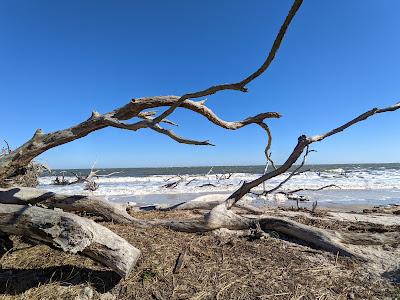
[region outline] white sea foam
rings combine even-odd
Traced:
[[[205,176],[186,175],[182,181],[173,188],[166,188],[165,185],[181,178],[170,175],[161,175],[121,177],[104,177],[97,179],[100,188],[92,193],[96,195],[113,196],[121,196],[125,195],[136,196],[140,196],[154,194],[174,194],[208,192],[208,193],[233,191],[239,187],[243,181],[250,181],[255,179],[261,175],[257,174],[240,173],[235,173],[228,179],[217,180],[222,174],[212,174]],[[341,168],[321,171],[311,171],[303,173],[294,177],[283,186],[287,190],[302,188],[318,188],[322,186],[334,184],[338,186],[343,190],[367,190],[372,191],[387,190],[400,192],[400,168],[355,168],[351,170],[345,170]],[[82,193],[84,187],[80,184],[63,186],[56,186],[51,184],[55,177],[50,176],[40,178],[40,187],[52,191],[67,194]],[[266,182],[266,189],[274,187],[289,175],[289,173],[285,173]],[[339,196],[346,200],[346,194],[341,192]],[[66,179],[73,180],[72,176]],[[381,194],[382,199],[386,196]],[[261,186],[256,189],[260,190]]]

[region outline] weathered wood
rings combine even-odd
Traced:
[[[234,130],[250,124],[256,124],[269,132],[268,127],[262,122],[267,118],[280,118],[280,113],[262,113],[238,122],[227,122],[220,119],[208,108],[204,105],[204,101],[195,102],[188,99],[196,99],[205,97],[224,90],[231,90],[247,92],[247,85],[266,71],[274,59],[278,51],[289,26],[304,0],[295,0],[278,33],[266,58],[258,69],[240,81],[233,83],[214,85],[203,90],[187,93],[181,96],[160,96],[135,99],[124,106],[102,115],[97,112],[93,112],[90,118],[72,127],[46,134],[41,129],[37,130],[31,139],[18,148],[4,155],[0,155],[0,185],[9,186],[6,182],[24,173],[25,167],[36,157],[47,150],[83,137],[94,131],[108,127],[112,127],[135,131],[144,128],[148,128],[165,135],[180,143],[199,145],[213,145],[207,141],[192,140],[180,137],[171,130],[162,128],[159,124],[163,122],[171,124],[171,122],[165,119],[179,107],[191,110],[204,116],[210,121],[219,126]],[[151,117],[154,113],[143,110],[164,106],[170,107],[156,117]],[[143,120],[132,124],[121,122],[137,117]]]
[[[125,240],[105,227],[98,224],[91,220],[80,217],[76,215],[60,211],[46,209],[34,206],[4,204],[0,204],[0,231],[7,234],[27,236],[31,239],[42,242],[48,243],[64,251],[74,253],[82,253],[110,268],[123,277],[128,276],[135,265],[140,255],[140,251]]]
[[[63,195],[34,188],[18,187],[6,189],[0,189],[0,203],[5,204],[16,204],[23,205],[32,204],[30,205],[40,204],[50,208],[59,208],[69,212],[86,212],[94,215],[101,216],[104,220],[117,222],[118,223],[133,223],[139,226],[144,224],[139,220],[134,218],[128,214],[124,206],[119,204],[108,201],[100,197],[85,195]]]
[[[18,148],[6,154],[0,156],[0,184],[8,180],[12,182],[12,178],[23,173],[25,168],[33,159],[47,150],[86,136],[92,132],[108,127],[113,127],[127,130],[136,131],[145,128],[149,128],[167,136],[180,143],[199,145],[213,145],[206,141],[196,141],[180,137],[171,130],[167,130],[163,128],[158,124],[154,124],[152,120],[146,117],[145,120],[130,124],[125,123],[122,121],[137,117],[141,118],[144,110],[158,107],[171,106],[178,102],[180,96],[160,96],[156,97],[151,97],[135,99],[124,106],[110,112],[103,114],[94,112],[89,119],[72,127],[46,134],[39,128],[30,140]],[[251,124],[259,124],[268,118],[280,118],[281,114],[274,112],[268,112],[249,117],[241,121],[233,122],[229,122],[221,119],[210,109],[202,102],[197,102],[189,100],[185,100],[181,105],[182,108],[187,109],[204,116],[211,122],[226,129],[235,130]]]
[[[285,218],[269,217],[261,217],[258,221],[262,230],[272,230],[311,244],[312,245],[323,250],[344,256],[353,257],[364,260],[364,258],[360,255],[355,253],[346,247],[342,242],[342,237],[338,232],[325,230],[302,224]]]
[[[400,205],[392,204],[394,205],[380,206],[376,206],[370,209],[363,209],[363,213],[376,213],[389,214],[400,215]]]
[[[210,210],[216,206],[222,203],[226,200],[227,194],[211,194],[209,195],[205,195],[197,197],[189,201],[171,205],[151,205],[138,207],[139,210],[146,211],[158,210],[160,211],[183,210],[196,210],[194,209],[203,210]]]
[[[330,252],[363,260],[366,260],[363,256],[358,254],[351,250],[342,243],[345,239],[339,233],[312,227],[285,218],[273,217],[266,215],[256,216],[254,215],[249,217],[236,214],[233,210],[228,208],[225,202],[215,207],[200,220],[186,220],[182,221],[176,220],[156,220],[151,223],[155,226],[163,226],[174,230],[188,232],[204,232],[211,231],[223,228],[231,230],[241,230],[255,228],[259,226],[262,231],[275,231],[285,235],[308,243],[313,246]]]
[[[245,182],[242,186],[229,196],[227,200],[227,207],[230,208],[245,195],[251,191],[251,190],[264,182],[287,172],[296,162],[305,150],[306,149],[305,157],[309,153],[308,149],[311,144],[324,140],[326,138],[341,132],[350,127],[369,118],[378,114],[389,112],[393,112],[400,109],[400,101],[394,105],[382,108],[374,108],[362,114],[340,126],[320,135],[312,136],[301,135],[298,139],[296,146],[283,164],[277,168],[249,182]],[[295,173],[290,173],[288,180],[291,176]]]

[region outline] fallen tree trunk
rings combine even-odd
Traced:
[[[283,217],[273,217],[265,214],[263,210],[239,202],[234,204],[238,209],[249,211],[254,215],[247,216],[241,215],[229,208],[224,200],[226,196],[221,194],[201,196],[188,202],[166,207],[149,206],[140,208],[145,211],[154,209],[162,211],[179,210],[209,210],[203,218],[183,220],[166,219],[142,220],[131,217],[122,206],[108,202],[100,198],[88,196],[73,196],[61,195],[30,188],[15,188],[7,190],[0,190],[0,203],[7,204],[36,204],[40,203],[50,207],[56,207],[71,211],[86,211],[109,217],[116,211],[121,222],[145,227],[158,226],[166,227],[172,230],[187,232],[207,232],[223,228],[230,230],[247,230],[259,227],[263,232],[274,231],[307,244],[333,253],[365,260],[362,256],[352,251],[345,245],[349,239],[334,231],[320,229],[302,224]],[[258,216],[254,214],[263,214]]]
[[[259,227],[263,232],[274,231],[283,234],[287,236],[301,241],[320,249],[344,256],[355,258],[362,260],[367,260],[361,255],[356,253],[347,247],[344,243],[347,239],[334,231],[327,230],[316,228],[293,221],[285,218],[273,217],[267,215],[257,216],[245,216],[239,215],[228,209],[225,202],[213,208],[210,212],[205,215],[204,219],[190,220],[158,220],[150,221],[151,225],[156,226],[163,226],[177,231],[192,232],[204,232],[216,230],[223,228],[230,230],[246,230]]]
[[[63,195],[34,188],[18,187],[7,189],[0,189],[0,203],[5,204],[14,204],[25,205],[29,204],[33,205],[40,204],[50,208],[59,208],[69,212],[86,212],[97,216],[101,216],[105,221],[113,221],[119,223],[134,223],[139,226],[143,225],[144,223],[128,214],[125,208],[121,205],[111,202],[99,197],[84,195]]]
[[[160,211],[183,210],[196,210],[194,209],[203,210],[211,210],[216,206],[224,202],[228,195],[226,194],[212,194],[208,195],[205,195],[197,197],[189,201],[171,205],[153,205],[141,206],[136,209],[143,211],[151,211],[156,210]]]
[[[98,224],[93,221],[65,212],[51,210],[33,206],[19,205],[8,205],[0,204],[0,231],[8,234],[25,236],[38,241],[48,243],[64,251],[74,253],[82,253],[110,268],[121,276],[126,277],[130,274],[140,255],[140,251],[122,238],[105,227]]]
[[[171,205],[150,205],[135,207],[133,207],[134,210],[143,211],[162,211],[185,210],[211,210],[218,205],[226,201],[227,194],[211,194],[197,197],[189,201]],[[253,213],[257,214],[261,214],[265,212],[263,209],[255,207],[239,201],[240,202],[235,203],[235,207]]]

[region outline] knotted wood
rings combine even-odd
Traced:
[[[105,227],[94,222],[94,221],[61,211],[42,208],[34,206],[5,204],[0,204],[0,231],[8,234],[26,236],[33,240],[50,244],[66,252],[83,254],[104,265],[109,267],[118,274],[123,277],[127,277],[134,267],[140,255],[140,251],[125,240]]]
[[[134,223],[140,227],[144,223],[128,214],[124,206],[120,204],[108,201],[103,198],[90,195],[63,195],[34,188],[16,187],[7,189],[0,189],[0,203],[5,204],[34,205],[39,204],[51,208],[59,208],[65,211],[72,212],[84,212],[102,217],[105,221],[113,221],[117,223]]]

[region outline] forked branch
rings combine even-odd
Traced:
[[[254,72],[239,82],[226,84],[222,84],[210,87],[204,90],[199,91],[190,93],[184,95],[173,105],[165,111],[159,116],[153,120],[153,124],[161,121],[170,115],[178,107],[187,99],[192,99],[205,97],[216,93],[223,90],[235,90],[243,92],[248,92],[246,85],[258,77],[267,70],[270,65],[274,59],[277,52],[278,51],[289,26],[300,7],[303,1],[304,0],[295,0],[279,31],[269,52],[266,59],[260,67]]]
[[[191,100],[211,95],[223,90],[235,90],[247,92],[246,85],[266,71],[275,57],[289,26],[301,5],[303,0],[295,0],[277,35],[265,61],[257,70],[239,82],[212,86],[204,90],[188,93],[182,96],[159,96],[134,99],[129,103],[122,107],[105,114],[93,112],[89,119],[72,127],[46,134],[40,128],[35,132],[34,136],[23,145],[6,155],[0,156],[0,184],[6,180],[25,173],[26,167],[33,158],[50,149],[83,137],[94,131],[108,127],[112,127],[134,131],[145,128],[149,128],[167,136],[180,143],[196,145],[213,145],[207,141],[199,141],[181,137],[171,130],[163,128],[159,123],[175,124],[166,119],[176,108],[181,107],[187,109],[204,116],[211,122],[226,129],[235,130],[250,124],[257,124],[266,130],[271,141],[270,129],[263,123],[266,118],[279,118],[280,114],[275,112],[263,113],[238,122],[228,122],[221,119],[210,109],[206,107],[204,101],[196,102]],[[145,110],[163,106],[170,107],[158,116],[154,117],[155,113]],[[140,121],[129,123],[123,122],[138,117]],[[267,146],[266,157],[270,160]]]
[[[108,127],[112,127],[135,131],[144,128],[150,128],[171,138],[181,143],[199,145],[212,145],[207,141],[196,141],[180,137],[172,131],[163,128],[158,124],[144,123],[128,124],[123,121],[136,117],[142,118],[143,111],[157,107],[170,106],[177,102],[179,98],[178,96],[161,96],[159,97],[152,97],[133,100],[124,106],[108,113],[104,114],[93,112],[89,119],[72,127],[54,132],[46,134],[40,129],[37,130],[32,138],[23,145],[7,154],[0,157],[0,182],[24,172],[24,167],[28,165],[30,161],[47,150],[72,141],[86,136],[90,133]],[[187,99],[182,105],[182,107],[206,117],[210,121],[218,126],[231,130],[235,130],[251,124],[258,124],[268,118],[280,118],[281,114],[273,112],[262,113],[245,119],[241,121],[229,122],[220,118],[210,109],[201,102],[195,102]]]
[[[294,149],[285,162],[277,169],[267,173],[252,181],[245,183],[237,190],[233,194],[229,196],[225,203],[227,208],[231,208],[234,204],[253,189],[262,183],[270,179],[287,172],[293,164],[294,165],[305,149],[308,149],[310,144],[321,141],[328,137],[343,131],[348,128],[377,114],[388,112],[392,112],[400,109],[400,102],[392,106],[380,109],[378,108],[374,108],[358,116],[345,124],[323,134],[310,137],[303,135],[298,138],[298,142]]]

